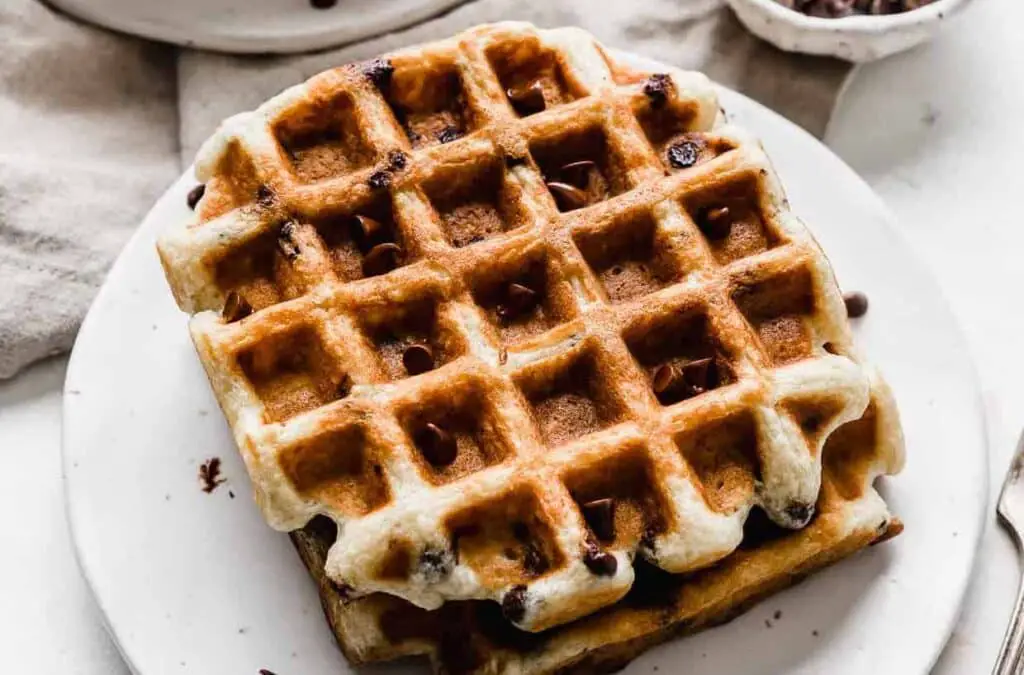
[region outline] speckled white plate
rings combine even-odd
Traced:
[[[307,0],[45,0],[72,15],[114,30],[185,46],[239,53],[284,53],[303,52],[327,48],[411,25],[461,3],[466,0],[337,0],[333,7],[317,9]]]
[[[69,517],[82,569],[127,660],[140,674],[195,673],[255,675],[261,667],[282,675],[327,675],[350,671],[322,617],[315,589],[286,536],[268,529],[253,503],[246,475],[189,339],[184,315],[175,308],[153,248],[157,233],[186,215],[185,194],[195,181],[185,175],[158,201],[116,264],[82,328],[68,369],[64,418],[64,459]],[[922,675],[930,669],[953,625],[972,565],[987,493],[986,450],[982,413],[973,368],[959,330],[935,283],[894,229],[891,215],[866,185],[823,145],[774,113],[731,91],[722,91],[723,103],[734,119],[762,136],[798,212],[807,220],[829,254],[844,288],[864,290],[871,299],[870,312],[854,326],[860,343],[889,379],[902,411],[908,447],[906,472],[883,483],[884,493],[908,529],[890,543],[863,552],[766,601],[728,625],[655,648],[631,664],[628,673],[765,675],[772,673],[848,675]],[[202,493],[196,471],[203,459],[223,457],[226,482],[211,494]],[[388,669],[425,673],[423,666],[407,663]]]

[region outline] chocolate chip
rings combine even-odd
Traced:
[[[363,64],[362,71],[369,81],[380,89],[386,88],[390,83],[395,70],[393,65],[390,60],[378,58]]]
[[[503,346],[499,350],[498,360],[500,365],[506,364],[508,359],[508,353],[507,348]]]
[[[448,125],[437,134],[437,138],[440,143],[444,144],[452,142],[458,139],[461,135],[459,129],[452,125]]]
[[[560,182],[546,182],[548,188],[554,196],[561,211],[570,211],[582,208],[587,205],[588,201],[587,194],[582,190],[574,186]]]
[[[537,302],[538,297],[537,293],[533,289],[518,283],[513,283],[509,285],[507,292],[507,301],[509,306],[515,311],[521,314],[528,312],[534,308]]]
[[[709,207],[701,211],[698,218],[698,226],[707,238],[711,240],[720,240],[726,238],[729,234],[731,229],[730,210],[727,206],[720,206],[718,207]]]
[[[388,166],[391,171],[398,171],[403,169],[407,166],[408,159],[407,155],[400,150],[392,150],[388,156]]]
[[[357,241],[361,243],[364,248],[368,248],[371,244],[379,239],[384,232],[384,227],[378,220],[362,215],[356,215],[353,217],[355,237]]]
[[[670,78],[667,74],[652,74],[645,83],[643,89],[644,94],[650,99],[651,106],[655,108],[660,108],[666,103],[669,93],[672,87],[672,82]]]
[[[421,553],[419,561],[419,566],[423,575],[429,583],[435,583],[439,582],[451,574],[454,564],[453,555],[447,551],[435,549],[426,549]]]
[[[849,318],[859,318],[865,315],[868,309],[868,297],[863,293],[857,292],[845,294],[843,298],[847,313]]]
[[[230,291],[227,295],[222,312],[222,316],[224,320],[230,323],[241,319],[249,315],[253,312],[253,308],[249,303],[242,295],[235,291]]]
[[[805,3],[801,11],[811,16],[827,18],[838,18],[855,14],[852,5],[854,0],[812,0],[809,2]]]
[[[683,368],[683,377],[689,389],[689,396],[698,395],[719,385],[719,376],[716,359],[709,357],[689,361]]]
[[[396,267],[403,250],[395,243],[388,242],[374,246],[365,256],[362,263],[362,272],[365,277],[371,277],[387,273]]]
[[[683,141],[669,147],[667,154],[669,162],[673,167],[682,169],[689,168],[695,165],[699,158],[700,147],[692,141]]]
[[[615,537],[615,525],[614,521],[615,509],[615,501],[609,497],[585,502],[582,506],[583,516],[594,535],[603,541],[613,541]]]
[[[416,444],[430,463],[435,466],[448,466],[455,460],[457,452],[457,443],[451,434],[434,423],[427,423],[416,435]]]
[[[824,421],[820,415],[816,414],[811,414],[804,417],[800,420],[800,425],[803,431],[812,435],[816,434],[820,429]]]
[[[206,187],[205,184],[198,184],[190,190],[187,196],[187,204],[190,209],[194,210],[201,199],[204,196]]]
[[[339,596],[342,602],[347,602],[352,599],[355,589],[350,585],[346,583],[341,583],[331,580],[329,582],[332,588]]]
[[[294,222],[290,221],[283,224],[280,229],[277,240],[279,250],[290,261],[296,260],[300,254],[300,250],[295,240],[296,226]]]
[[[649,554],[654,555],[656,547],[656,541],[657,531],[653,525],[647,525],[640,539],[639,545],[649,553]]]
[[[785,7],[814,17],[831,18],[840,18],[858,14],[881,15],[900,13],[914,10],[934,2],[936,0],[776,0]]]
[[[340,378],[335,388],[336,393],[339,399],[347,397],[351,392],[353,384],[349,374],[343,374]]]
[[[518,156],[506,154],[504,158],[504,161],[507,168],[512,168],[526,164],[527,161],[525,157]]]
[[[275,195],[271,188],[264,184],[258,186],[256,194],[257,203],[261,206],[267,207],[273,204],[275,199]]]
[[[667,395],[679,385],[681,379],[678,370],[671,364],[663,364],[656,368],[652,376],[652,387],[655,393],[660,397]]]
[[[796,527],[803,527],[809,522],[814,512],[814,505],[801,502],[795,502],[788,505],[785,510],[786,515]]]
[[[546,106],[542,84],[536,80],[506,89],[506,94],[513,108],[520,117],[525,117],[543,111]]]
[[[707,357],[688,362],[681,367],[668,363],[659,366],[652,375],[652,387],[660,402],[667,405],[681,401],[703,393],[718,386],[719,382],[719,374],[715,358]]]
[[[584,555],[583,560],[588,569],[593,573],[599,576],[613,576],[617,570],[617,560],[615,556],[599,548],[594,544],[588,542]]]
[[[547,571],[548,567],[547,561],[543,554],[534,542],[528,542],[524,548],[524,554],[523,565],[526,572],[533,576],[537,576]]]
[[[313,8],[320,9],[328,9],[333,7],[337,5],[337,0],[310,0],[310,3]]]
[[[505,302],[497,307],[497,313],[499,318],[510,321],[530,313],[538,303],[538,293],[527,286],[517,283],[512,283],[507,287]]]
[[[501,604],[502,612],[506,619],[514,623],[518,623],[525,617],[526,611],[527,587],[520,584],[512,587],[504,596]]]
[[[526,542],[530,540],[530,531],[527,525],[521,521],[515,521],[512,525],[512,535],[520,542]]]
[[[368,184],[371,189],[378,190],[389,188],[392,182],[391,174],[386,171],[376,171],[368,178]]]
[[[597,169],[597,165],[593,161],[587,160],[581,160],[564,165],[559,169],[559,173],[564,182],[584,190],[590,185],[591,172]]]
[[[402,358],[403,365],[410,376],[414,376],[434,369],[434,357],[432,352],[427,346],[416,344],[412,344],[404,352]]]

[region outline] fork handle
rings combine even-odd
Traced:
[[[1018,589],[1016,601],[997,661],[992,675],[1019,675],[1022,671],[1022,653],[1024,653],[1024,578],[1018,583]]]

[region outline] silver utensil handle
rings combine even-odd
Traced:
[[[1023,672],[1022,654],[1024,654],[1024,576],[1019,583],[1016,601],[1010,618],[1010,622],[992,675],[1018,675]]]

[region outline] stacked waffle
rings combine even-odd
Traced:
[[[871,482],[902,466],[902,439],[895,406],[886,386],[853,348],[845,310],[828,262],[806,228],[792,216],[767,157],[757,142],[724,121],[707,78],[685,72],[639,73],[620,65],[584,32],[498,23],[446,40],[328,71],[223,124],[200,152],[196,172],[205,185],[193,219],[162,237],[158,249],[177,302],[192,314],[192,337],[247,465],[260,506],[271,525],[293,533],[346,655],[355,663],[423,653],[445,672],[545,672],[617,666],[660,638],[721,620],[790,579],[900,531]]]

